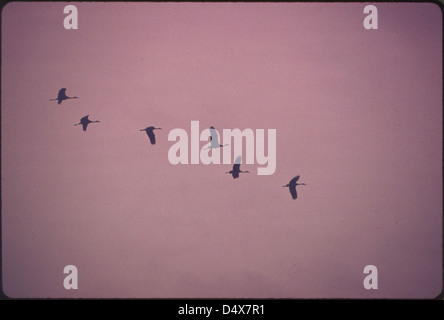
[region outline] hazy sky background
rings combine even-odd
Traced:
[[[367,31],[363,26],[365,3],[75,3],[79,16],[79,30],[64,30],[64,3],[46,3],[10,3],[2,10],[1,138],[3,291],[10,297],[269,298],[433,298],[442,291],[442,24],[439,6],[429,3],[377,3],[380,29]],[[240,167],[253,172],[235,180],[225,173],[230,165],[171,165],[168,160],[168,132],[176,127],[190,131],[190,121],[199,120],[201,128],[277,129],[277,167],[274,175],[257,176],[257,163]],[[63,268],[72,263],[79,271],[79,290],[65,290]],[[365,265],[376,265],[379,273],[378,290],[364,290]],[[288,190],[281,187],[297,174],[307,186],[298,187],[299,198],[293,201]],[[51,100],[63,86],[80,99],[64,101],[61,106]],[[152,146],[142,128],[152,125],[164,128],[156,132],[157,144]],[[86,115],[102,122],[91,124],[86,132],[73,125]]]

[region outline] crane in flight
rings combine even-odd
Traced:
[[[233,178],[234,179],[235,179],[239,177],[239,173],[249,173],[249,171],[244,171],[240,170],[241,158],[241,156],[238,156],[235,160],[235,162],[231,171],[224,173],[231,174]]]
[[[281,186],[284,187],[288,187],[292,197],[292,199],[297,199],[297,195],[296,186],[299,185],[307,185],[304,183],[297,183],[298,179],[299,181],[300,176],[299,175],[290,180],[290,181],[287,185]]]
[[[74,126],[81,125],[83,126],[83,131],[86,131],[87,129],[88,124],[91,123],[96,123],[101,121],[92,121],[88,119],[89,115],[82,117],[79,123],[75,124],[74,125]]]
[[[70,97],[66,95],[66,88],[61,88],[58,93],[58,97],[50,100],[51,101],[57,100],[59,105],[60,103],[61,105],[62,101],[69,99],[76,99],[79,97]]]
[[[157,128],[153,126],[150,126],[144,129],[140,129],[140,131],[146,131],[146,135],[147,134],[152,145],[154,145],[156,142],[154,131],[154,130],[158,130],[162,128]]]
[[[210,147],[209,145],[206,149],[220,148],[228,145],[229,144],[225,144],[223,145],[219,143],[219,138],[218,134],[216,130],[212,125],[209,129],[210,129],[210,138],[209,136],[210,143]]]

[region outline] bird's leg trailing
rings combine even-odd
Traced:
[[[242,131],[239,129],[223,129],[223,139],[219,141],[220,136],[218,132],[213,126],[200,132],[199,121],[191,121],[190,137],[186,130],[178,128],[171,130],[168,135],[168,141],[175,141],[168,151],[168,159],[171,164],[222,164],[232,164],[232,152],[242,154],[245,146],[246,160],[246,164],[254,164],[255,155],[258,164],[267,166],[257,168],[258,175],[269,175],[274,174],[276,167],[276,129],[268,129],[268,144],[265,143],[265,129],[259,129],[254,130],[247,128]],[[205,145],[201,146],[200,143],[206,141]],[[265,148],[267,144],[268,152]],[[242,141],[245,140],[245,145]]]

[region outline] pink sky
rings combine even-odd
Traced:
[[[79,13],[79,30],[63,29],[65,3],[42,3],[9,3],[2,11],[1,137],[2,165],[2,258],[3,290],[9,297],[252,298],[435,298],[442,290],[442,24],[440,7],[431,3],[377,3],[379,30],[369,30],[363,28],[363,3],[75,3]],[[234,180],[223,172],[231,170],[230,165],[171,165],[168,160],[168,132],[178,127],[189,131],[191,120],[199,121],[201,130],[213,125],[216,129],[277,129],[277,172],[268,176],[256,175],[257,164],[243,164],[240,168],[253,172]],[[63,289],[63,267],[75,264],[79,273],[79,290]],[[363,288],[365,265],[376,265],[379,275],[377,291]],[[307,186],[298,187],[299,198],[294,201],[282,186],[297,174]],[[80,99],[65,101],[60,105],[51,100],[63,86]],[[146,134],[138,130],[151,125],[158,126],[156,145],[150,145]],[[86,115],[102,122],[91,124],[86,132],[73,125]]]

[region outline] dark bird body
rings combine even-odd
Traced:
[[[230,174],[232,175],[233,179],[235,179],[239,177],[239,173],[249,173],[249,171],[244,171],[240,170],[241,158],[241,156],[238,156],[236,159],[232,170],[228,172],[225,173]]]
[[[158,129],[162,129],[160,128],[156,128],[153,126],[151,126],[144,129],[139,130],[142,131],[146,131],[146,135],[147,134],[152,145],[154,145],[156,142],[155,133],[154,135],[154,130]]]
[[[56,100],[58,101],[58,105],[59,104],[63,103],[61,102],[68,99],[76,99],[79,97],[70,97],[66,95],[66,88],[61,88],[58,93],[58,97],[53,99],[50,99],[50,101]]]
[[[240,164],[234,164],[232,170],[228,172],[225,172],[231,174],[234,179],[238,178],[239,177],[239,173],[249,173],[249,171],[244,171],[240,170]]]
[[[292,197],[292,199],[297,199],[297,195],[296,186],[299,185],[307,185],[304,183],[297,183],[297,180],[298,182],[300,176],[299,175],[290,180],[290,182],[286,185],[281,187],[288,187]]]
[[[82,125],[83,129],[83,131],[86,131],[87,129],[88,124],[91,123],[96,123],[101,121],[92,121],[88,119],[89,115],[88,115],[84,117],[83,117],[78,124],[75,124],[75,126],[80,125]]]

